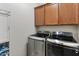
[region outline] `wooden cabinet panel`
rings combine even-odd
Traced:
[[[39,7],[35,8],[35,25],[44,25],[44,6]]]
[[[58,4],[49,4],[45,5],[45,25],[53,25],[58,24]]]
[[[79,2],[78,4],[78,25],[79,23]]]
[[[77,4],[73,3],[62,3],[60,4],[59,5],[59,24],[78,24],[78,18],[76,17],[78,17],[77,13],[78,11]]]

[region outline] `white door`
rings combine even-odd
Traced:
[[[8,17],[7,19],[8,16],[0,14],[0,43],[2,43],[10,40],[9,39],[8,36],[9,38],[8,27]]]

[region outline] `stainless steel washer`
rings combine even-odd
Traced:
[[[46,52],[45,54],[45,41],[49,35],[49,32],[45,31],[43,32],[37,32],[37,33],[32,35],[28,37],[28,56],[45,56]]]

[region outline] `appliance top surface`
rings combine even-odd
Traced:
[[[79,48],[79,43],[69,42],[70,41],[65,41],[54,39],[47,38],[49,39],[46,40],[50,43],[53,43],[62,45],[66,46]]]
[[[70,32],[63,32],[59,31],[61,32],[52,32],[50,37],[48,38],[55,39],[65,41],[73,42],[77,43],[73,36],[74,35]]]
[[[41,40],[39,41],[45,40],[45,38],[34,36],[32,35],[27,38],[35,40]]]
[[[32,36],[44,38],[48,37],[50,34],[50,32],[46,31],[39,31],[35,34],[31,35]]]

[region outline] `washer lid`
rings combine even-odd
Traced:
[[[45,40],[45,38],[33,36],[29,36],[28,38],[30,39],[39,40]]]

